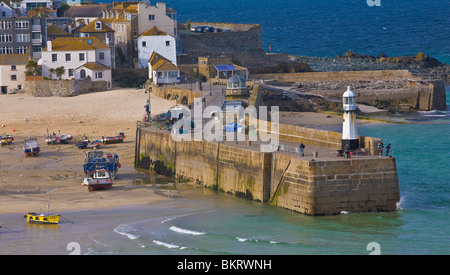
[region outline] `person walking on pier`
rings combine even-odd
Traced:
[[[300,149],[300,153],[303,158],[304,156],[304,152],[305,146],[302,142],[299,147]]]
[[[389,143],[386,147],[386,156],[389,156],[389,152],[391,148],[391,143]]]
[[[344,155],[345,159],[349,159],[350,157],[350,149],[349,144],[346,144],[344,148]]]

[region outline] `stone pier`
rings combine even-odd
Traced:
[[[192,180],[206,187],[249,199],[278,206],[308,215],[333,215],[343,212],[364,212],[395,211],[400,197],[395,159],[391,157],[367,156],[355,156],[349,159],[336,156],[336,150],[328,147],[307,146],[316,150],[316,156],[309,154],[302,158],[298,154],[279,151],[271,152],[260,152],[257,144],[228,142],[186,141],[173,139],[169,131],[141,127],[137,129],[136,152],[136,166],[144,159],[149,159],[153,170],[159,173]],[[360,137],[363,141],[371,138]],[[288,146],[286,141],[282,141]]]

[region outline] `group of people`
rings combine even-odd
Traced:
[[[378,155],[381,156],[383,155],[384,144],[381,140],[378,144]],[[389,156],[389,152],[391,148],[391,143],[389,143],[386,147],[385,155],[388,156]]]
[[[343,150],[344,156],[345,160],[346,159],[350,158],[350,148],[349,144],[346,144]],[[381,140],[378,144],[378,155],[381,156],[383,155],[384,144]],[[305,145],[302,143],[301,142],[299,147],[300,151],[300,155],[303,157],[304,157],[304,153]],[[390,143],[386,146],[385,151],[385,156],[389,156],[389,153],[391,149],[391,143]]]

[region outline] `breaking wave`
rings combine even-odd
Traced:
[[[180,228],[173,226],[172,225],[169,229],[175,232],[182,233],[182,234],[197,235],[203,235],[207,233],[201,232],[193,231],[185,229]]]
[[[158,244],[156,245],[164,246],[170,249],[178,249],[183,250],[181,249],[186,249],[187,247],[176,245],[177,244],[168,243],[156,240],[153,240],[153,243]]]
[[[135,235],[128,232],[134,231],[133,230],[133,228],[128,225],[124,224],[122,224],[120,225],[114,229],[114,232],[119,234],[122,235],[126,236],[130,239],[133,240],[140,238],[140,236],[139,235]]]

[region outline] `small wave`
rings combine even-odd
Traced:
[[[396,203],[396,206],[397,210],[402,210],[404,207],[404,201],[405,201],[403,196],[401,196],[400,199],[400,201]]]
[[[341,214],[348,214],[350,212],[346,211],[344,211],[344,210],[339,213]]]
[[[140,238],[140,236],[129,233],[130,232],[134,229],[125,224],[122,224],[120,225],[114,229],[114,232],[119,234],[122,235],[127,236],[129,239],[134,240]]]
[[[167,243],[161,241],[153,240],[153,243],[158,244],[156,245],[164,246],[170,249],[178,249],[183,250],[181,249],[185,249],[188,247],[180,246],[175,244]]]
[[[180,228],[173,226],[172,225],[169,229],[176,232],[185,234],[196,235],[203,235],[207,233],[201,232],[193,231],[185,229]]]

